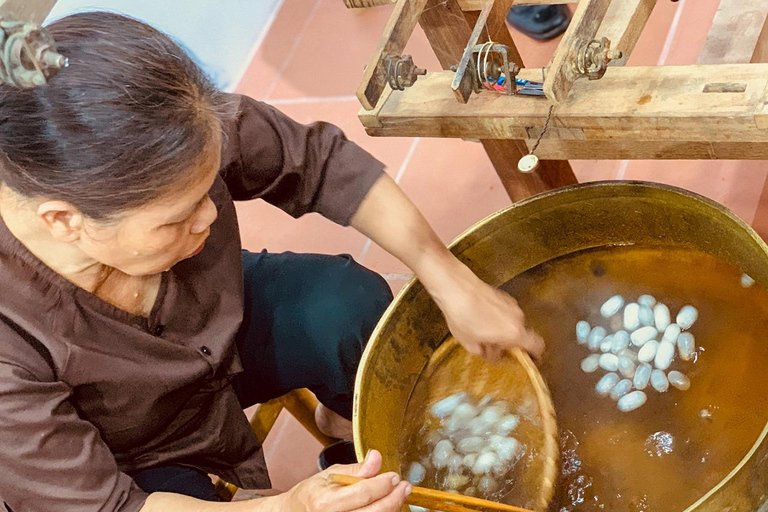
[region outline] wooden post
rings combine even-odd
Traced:
[[[758,62],[766,62],[761,53],[768,44],[768,37],[763,33],[768,17],[768,2],[764,0],[721,0],[706,41],[698,59],[698,64],[716,64]]]
[[[339,440],[329,437],[320,431],[315,421],[315,411],[319,403],[316,397],[307,389],[297,389],[283,396],[279,399],[286,410],[290,412],[299,423],[325,447],[338,441]]]
[[[320,432],[314,420],[314,411],[319,403],[314,395],[308,389],[297,389],[267,403],[258,405],[250,422],[251,428],[259,444],[263,444],[284,408],[291,413],[323,446],[327,446],[339,440],[331,438]],[[238,490],[237,486],[219,478],[215,485],[217,496],[224,501],[231,501]]]
[[[768,15],[765,20],[750,62],[755,63],[764,63],[768,62]]]
[[[496,140],[483,140],[482,143],[507,193],[512,201],[518,201],[537,193],[563,186],[577,183],[576,177],[567,161],[542,161],[540,169],[534,174],[522,174],[516,170],[518,160],[529,151],[524,141]],[[459,62],[472,30],[459,5],[456,0],[430,0],[421,15],[420,23],[442,67],[448,69]],[[496,0],[489,20],[489,35],[495,41],[510,47],[510,59],[520,58],[504,22],[503,16],[498,20],[499,14],[511,5],[511,1]],[[521,61],[516,62],[522,66]]]
[[[611,3],[611,0],[583,0],[578,6],[569,26],[560,42],[549,69],[549,73],[544,82],[544,92],[551,102],[558,105],[565,101],[575,81],[580,78],[572,66],[578,54],[577,43],[588,43],[594,39]]]
[[[618,0],[610,4],[596,37],[599,41],[603,36],[611,40],[611,48],[622,52],[622,58],[610,61],[609,66],[622,66],[626,64],[658,0]]]
[[[419,16],[427,0],[399,0],[385,28],[373,57],[365,69],[363,80],[358,88],[356,94],[363,107],[368,110],[374,109],[387,85],[387,55],[401,55],[415,27]]]

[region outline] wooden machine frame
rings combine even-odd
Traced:
[[[577,182],[567,159],[768,159],[768,2],[764,0],[722,0],[698,64],[682,66],[624,67],[656,3],[660,0],[404,0],[398,0],[375,52],[367,67],[357,95],[363,106],[359,117],[369,136],[450,137],[480,140],[513,202],[538,192]],[[546,4],[577,3],[573,19],[548,66],[544,68],[525,68],[505,23],[505,15],[512,4]],[[543,82],[543,96],[504,94],[471,83],[478,48],[491,41],[504,46],[509,59],[518,65],[517,78]],[[393,72],[417,23],[422,27],[444,70],[427,72],[405,62]],[[517,170],[518,160],[535,148],[542,165],[535,173],[525,174]],[[395,3],[391,0],[353,0],[359,4]],[[593,52],[587,62],[593,74],[584,69],[585,52]],[[598,53],[592,50],[608,42]]]

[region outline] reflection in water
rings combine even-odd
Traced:
[[[670,454],[674,449],[674,436],[668,432],[661,431],[650,435],[645,442],[645,450],[648,455],[652,457],[661,457]]]

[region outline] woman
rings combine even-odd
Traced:
[[[322,402],[316,417],[328,435],[348,437],[354,375],[365,342],[392,297],[384,280],[345,257],[241,252],[233,200],[264,199],[297,217],[313,210],[340,224],[350,224],[410,266],[443,311],[451,330],[470,352],[492,358],[514,345],[539,354],[543,342],[524,326],[523,316],[513,299],[484,284],[448,252],[413,205],[382,171],[382,165],[328,124],[299,125],[268,106],[248,98],[217,92],[178,45],[148,26],[114,14],[94,13],[66,17],[48,28],[70,63],[47,86],[26,91],[0,86],[0,218],[0,446],[0,496],[15,512],[288,511],[396,511],[411,488],[392,473],[379,475],[381,456],[373,451],[363,463],[332,468],[366,480],[344,489],[327,483],[323,472],[279,496],[248,502],[216,504],[208,472],[250,489],[270,486],[263,457],[241,410],[299,387],[310,387]]]

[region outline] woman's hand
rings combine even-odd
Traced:
[[[526,326],[524,315],[514,298],[502,291],[488,285],[472,274],[459,269],[456,276],[446,275],[444,282],[432,293],[445,316],[449,328],[454,337],[472,354],[491,360],[497,360],[512,347],[519,347],[535,358],[540,358],[544,350],[544,343],[542,338]]]
[[[280,510],[287,512],[399,512],[411,490],[410,484],[401,480],[396,473],[377,474],[381,468],[381,454],[371,450],[363,463],[348,465],[336,465],[300,483],[281,497],[285,500]],[[364,478],[365,480],[349,486],[341,486],[330,482],[328,478],[330,474],[340,474]]]
[[[470,353],[495,360],[511,347],[519,347],[536,357],[541,355],[544,347],[543,340],[525,326],[524,315],[512,297],[484,283],[450,253],[415,206],[389,177],[383,175],[373,186],[352,219],[352,225],[411,268],[444,313],[451,332]]]

